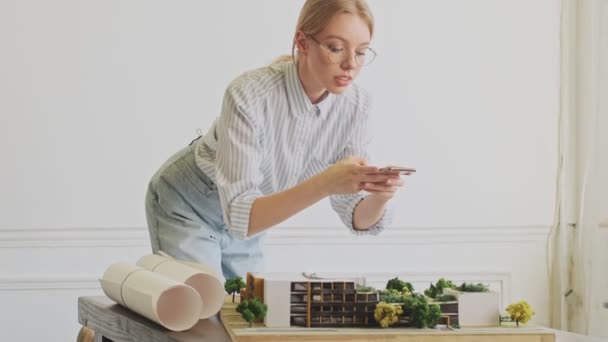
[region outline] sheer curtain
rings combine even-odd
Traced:
[[[560,39],[561,55],[561,63],[560,106],[558,134],[558,168],[556,184],[556,190],[555,211],[553,223],[547,242],[549,291],[550,315],[550,323],[553,328],[564,330],[568,330],[568,320],[567,307],[564,294],[569,290],[569,243],[570,239],[569,210],[572,204],[570,200],[572,196],[572,171],[575,160],[572,137],[574,126],[571,121],[575,106],[576,72],[576,0],[561,0],[561,35]]]
[[[550,285],[551,327],[589,335],[592,320],[597,313],[599,296],[597,283],[605,273],[594,266],[600,254],[601,233],[599,229],[603,209],[600,197],[601,191],[600,152],[606,153],[606,146],[600,147],[599,128],[608,118],[605,102],[601,97],[603,85],[607,84],[608,56],[602,54],[608,34],[608,0],[561,0],[561,100],[559,126],[559,149],[556,206],[554,223],[548,238],[548,264]]]

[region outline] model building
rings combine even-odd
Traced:
[[[466,325],[471,326],[487,326],[498,325],[500,321],[499,306],[499,294],[489,290],[481,284],[475,285],[480,295],[474,295],[475,291],[467,293],[460,292],[460,288],[466,290],[472,286],[465,283],[459,287],[451,282],[442,279],[423,293],[415,293],[412,284],[393,278],[387,283],[386,290],[378,291],[368,287],[356,286],[365,283],[365,279],[322,278],[306,276],[302,274],[254,274],[248,273],[246,281],[246,288],[240,293],[243,299],[257,298],[269,307],[264,322],[268,328],[305,327],[353,327],[390,326],[432,328],[439,324],[450,326]],[[459,299],[468,299],[463,303],[465,311],[460,308]],[[400,307],[392,310],[391,306]]]
[[[374,324],[374,311],[379,299],[378,292],[371,292],[361,293],[356,291],[355,282],[351,279],[310,279],[300,275],[258,275],[248,274],[245,294],[245,298],[255,297],[263,301],[269,308],[265,321],[266,327],[287,327],[291,326],[312,327],[351,326],[368,326]]]

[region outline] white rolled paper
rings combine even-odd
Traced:
[[[200,319],[205,319],[214,315],[220,311],[224,301],[225,293],[223,285],[216,273],[209,267],[201,264],[193,263],[189,263],[166,256],[156,255],[148,255],[139,259],[136,265],[162,275],[166,277],[188,285],[195,289],[199,295],[202,303],[202,309],[199,316]]]
[[[134,266],[124,263],[115,263],[108,268],[100,280],[103,291],[111,299],[133,311],[173,331],[183,331],[192,328],[198,321],[202,306],[198,292],[192,287],[139,267]]]
[[[104,292],[107,296],[123,306],[126,306],[123,300],[122,293],[122,286],[124,281],[131,273],[136,271],[140,269],[140,268],[134,266],[126,263],[115,263],[108,268],[100,280],[102,288]]]

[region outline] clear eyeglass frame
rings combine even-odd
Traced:
[[[325,52],[327,56],[329,61],[333,64],[340,64],[344,63],[347,59],[352,58],[349,53],[345,50],[338,52],[334,52],[328,47],[320,43],[317,39],[310,35],[305,35],[312,40]],[[369,47],[367,47],[364,54],[360,54],[356,51],[354,54],[355,63],[361,67],[370,65],[374,61],[377,56],[376,51]]]

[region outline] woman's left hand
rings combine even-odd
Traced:
[[[404,185],[404,181],[401,179],[400,175],[396,174],[389,177],[386,181],[382,182],[372,183],[364,183],[362,189],[370,193],[370,195],[386,201],[392,198],[398,189]]]

